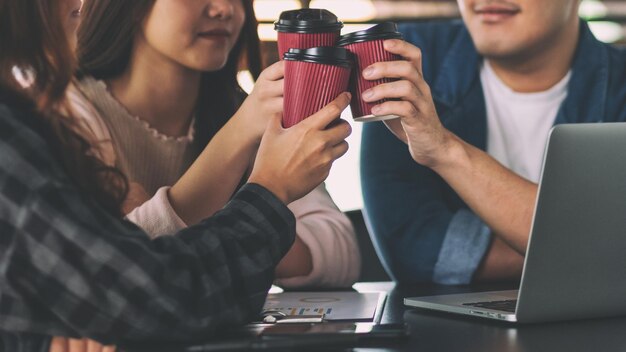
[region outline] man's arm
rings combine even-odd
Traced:
[[[431,170],[414,162],[406,146],[390,133],[382,123],[369,123],[364,125],[361,152],[361,174],[366,218],[369,222],[375,244],[381,254],[383,263],[395,279],[402,283],[431,282],[446,284],[465,284],[471,281],[489,246],[491,239],[490,231],[482,221],[462,204],[449,199],[451,193],[443,180]]]
[[[387,40],[385,44],[385,49],[407,59],[404,61],[376,63],[363,73],[367,79],[378,79],[384,77],[401,78],[398,81],[377,86],[363,96],[366,101],[375,101],[385,98],[395,98],[401,101],[389,101],[374,107],[372,111],[379,115],[394,114],[402,117],[387,123],[391,130],[401,139],[407,143],[412,157],[416,162],[431,169],[444,179],[472,210],[501,239],[520,253],[525,253],[537,191],[537,185],[525,180],[500,164],[484,152],[463,141],[443,126],[437,114],[428,84],[424,81],[421,69],[421,53],[419,49],[408,43],[398,40]]]
[[[478,216],[483,219],[499,238],[520,253],[525,254],[538,189],[537,185],[525,179],[506,168],[483,151],[469,144],[450,134],[451,141],[446,145],[444,152],[433,160],[432,169],[438,173],[459,195]]]
[[[522,272],[524,261],[524,257],[497,237],[494,236],[491,244],[481,264],[475,272],[473,279],[477,281],[512,280],[519,279]]]

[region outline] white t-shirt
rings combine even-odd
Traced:
[[[554,123],[560,106],[567,96],[567,88],[571,75],[571,71],[559,82],[554,86],[546,91],[533,93],[517,93],[503,83],[496,74],[486,59],[482,65],[480,75],[485,97],[487,113],[487,153],[493,157],[505,166],[521,176],[535,183],[539,181],[545,146],[550,130]]]

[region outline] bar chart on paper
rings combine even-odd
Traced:
[[[284,313],[289,316],[308,315],[319,315],[324,314],[326,320],[374,321],[377,310],[384,302],[385,294],[374,292],[370,293],[348,292],[286,292],[273,294],[269,294],[264,307],[264,311],[279,311]]]

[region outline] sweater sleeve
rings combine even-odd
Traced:
[[[81,130],[81,134],[85,135],[89,139],[93,146],[92,152],[97,156],[107,165],[115,165],[116,158],[111,136],[108,128],[100,115],[91,103],[77,87],[71,84],[67,91],[67,98],[73,113],[78,119]]]
[[[187,227],[187,225],[178,215],[173,208],[168,197],[168,192],[171,187],[162,187],[157,191],[153,197],[126,215],[126,219],[134,223],[144,230],[151,238],[155,238],[161,236],[175,233]]]
[[[337,208],[327,191],[323,183],[309,194],[301,199],[292,203],[288,206],[296,217],[296,233],[309,249],[311,253],[313,265],[312,272],[306,276],[296,277],[276,280],[276,284],[288,288],[317,287],[349,287],[357,280],[360,273],[361,259],[354,229],[348,217]]]
[[[361,260],[353,226],[350,221],[336,206],[325,188],[322,184],[303,198],[292,203],[288,207],[296,217],[296,233],[309,249],[312,257],[313,267],[310,275],[276,280],[276,284],[288,288],[319,287],[348,287],[356,281],[360,273]],[[153,238],[174,233],[181,230],[187,226],[174,211],[167,195],[168,187],[163,187],[156,193],[154,197],[137,208],[127,215],[127,219],[135,223],[145,231]]]
[[[456,212],[452,218],[444,236],[443,242],[433,272],[433,281],[440,284],[456,285],[463,284],[469,284],[488,250],[492,240],[491,231],[487,225],[476,215],[468,209],[461,209]]]

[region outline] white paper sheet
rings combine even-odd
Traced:
[[[384,299],[384,294],[375,292],[369,293],[350,292],[341,291],[337,292],[286,292],[273,294],[269,294],[264,306],[264,310],[277,310],[291,316],[306,315],[324,314],[326,320],[373,320],[375,316],[377,308],[381,299]]]

